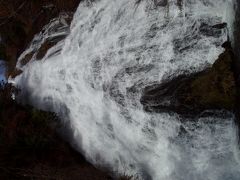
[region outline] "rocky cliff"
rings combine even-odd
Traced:
[[[46,25],[52,19],[58,16],[60,13],[65,12],[72,14],[74,13],[80,1],[81,0],[70,0],[66,1],[62,0],[36,0],[32,1],[22,0],[15,1],[15,0],[0,1],[0,35],[1,39],[0,44],[0,58],[4,59],[8,62],[9,70],[8,74],[14,72],[15,65],[18,57],[23,51],[36,33],[40,32],[44,25]]]

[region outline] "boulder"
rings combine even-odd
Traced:
[[[186,116],[190,116],[198,114],[206,110],[216,110],[223,109],[233,111],[236,103],[236,98],[237,90],[234,77],[233,68],[233,52],[229,44],[230,43],[224,43],[225,50],[218,58],[212,66],[212,67],[205,70],[201,72],[195,73],[188,75],[181,75],[161,84],[158,84],[145,88],[141,99],[141,103],[143,104],[145,110],[151,112],[157,112],[172,111],[180,114]]]

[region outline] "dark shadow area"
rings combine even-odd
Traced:
[[[29,106],[23,106],[15,102],[11,97],[11,93],[13,92],[13,88],[7,84],[3,84],[0,88],[0,179],[74,179],[93,180],[95,179],[100,180],[113,179],[105,172],[97,169],[85,160],[86,159],[77,152],[66,142],[61,138],[57,132],[61,125],[59,120],[54,113],[46,112],[35,109]]]

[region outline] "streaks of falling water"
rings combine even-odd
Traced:
[[[217,112],[220,116],[201,117],[182,123],[181,119],[177,114],[163,113],[156,114],[144,112],[140,100],[143,87],[156,83],[160,83],[170,76],[199,71],[212,64],[219,54],[224,50],[220,46],[228,38],[225,29],[215,28],[217,24],[228,23],[225,17],[226,8],[233,1],[219,0],[183,0],[183,7],[179,9],[179,4],[172,0],[165,6],[155,6],[153,1],[141,1],[136,5],[135,1],[123,0],[101,0],[90,4],[85,2],[80,4],[72,22],[69,35],[64,42],[60,53],[44,58],[44,61],[31,61],[22,68],[24,72],[12,81],[23,90],[19,96],[22,101],[26,101],[39,108],[56,112],[71,128],[73,142],[89,161],[97,165],[107,166],[117,173],[136,174],[143,179],[168,180],[221,180],[230,179],[237,180],[240,176],[240,165],[236,155],[236,130],[233,122],[234,116],[226,112]]]

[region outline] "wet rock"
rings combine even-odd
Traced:
[[[232,68],[233,58],[233,53],[227,42],[222,45],[226,47],[225,53],[224,51],[212,66],[212,67],[205,70],[201,72],[189,75],[182,75],[162,84],[159,84],[148,87],[145,88],[141,101],[143,105],[145,110],[151,112],[158,112],[171,111],[176,112],[185,116],[190,116],[198,114],[208,109],[220,109],[233,110],[236,103],[236,93],[237,93],[233,70]]]
[[[213,25],[212,28],[218,29],[222,29],[227,28],[227,23],[221,23],[219,24]]]
[[[168,0],[153,0],[154,5],[157,6],[163,6],[163,7],[168,5]],[[141,2],[143,0],[137,0],[136,3],[137,4]],[[182,0],[177,0],[180,1]]]
[[[36,56],[37,59],[42,59],[44,57],[48,50],[49,49],[55,45],[56,45],[57,42],[53,42],[49,41],[51,42],[45,42],[40,48]]]
[[[12,70],[10,74],[8,75],[12,77],[10,78],[14,78],[22,73],[23,71],[19,69],[15,68],[16,69]]]
[[[28,106],[24,106],[19,104],[11,98],[12,96],[12,92],[16,90],[8,84],[0,85],[0,163],[0,179],[58,179],[69,180],[67,179],[103,180],[112,179],[106,171],[97,169],[88,162],[86,160],[80,153],[74,150],[70,144],[66,142],[58,132],[63,127],[58,118],[54,113],[41,111]]]
[[[1,60],[6,59],[5,52],[5,47],[4,46],[0,44],[0,58]]]
[[[48,24],[52,19],[56,17],[62,12],[74,12],[81,0],[70,0],[66,1],[62,0],[37,0],[33,1],[17,0],[19,1],[11,0],[0,1],[0,34],[1,38],[0,47],[0,56],[4,58],[8,63],[8,76],[14,70],[17,60],[19,56],[28,45],[33,38],[36,33],[40,32],[44,25]]]
[[[26,65],[32,58],[34,54],[32,51],[31,53],[27,54],[21,61],[21,65]]]
[[[158,6],[167,6],[168,2],[168,0],[154,0],[155,5]]]
[[[204,36],[208,36],[219,37],[221,35],[223,28],[224,30],[227,26],[227,24],[225,23],[213,25],[212,26],[204,22],[203,21],[199,29],[201,34],[206,35]]]
[[[235,17],[234,30],[235,28],[234,35],[234,48],[233,46],[235,56],[234,67],[234,71],[237,88],[237,102],[240,102],[240,53],[239,49],[240,45],[240,10],[240,1],[236,1],[237,4],[235,12]],[[236,121],[240,129],[240,103],[236,103],[235,113],[236,115]],[[240,130],[239,132],[239,138],[240,136]],[[239,139],[239,145],[240,143],[240,137]]]

